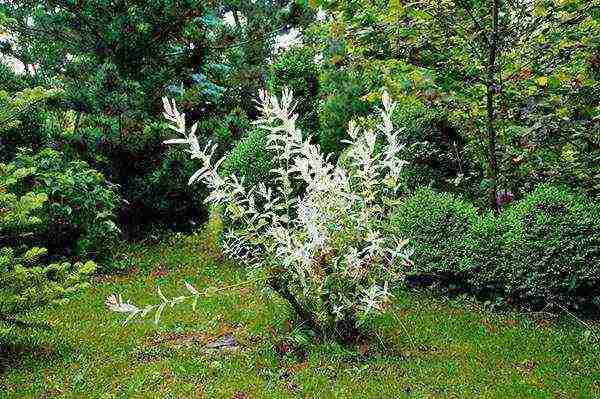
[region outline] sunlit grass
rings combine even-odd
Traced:
[[[160,284],[165,294],[184,293],[183,278],[200,288],[234,284],[247,279],[242,269],[211,256],[203,234],[187,238],[172,236],[157,244],[148,243],[128,245],[121,250],[134,259],[137,270],[131,274],[98,279],[91,290],[64,307],[49,309],[39,316],[54,325],[50,332],[22,333],[18,343],[0,354],[0,397],[88,397],[97,398],[144,397],[175,398],[212,397],[218,398],[341,397],[373,398],[404,397],[485,397],[514,398],[545,397],[584,398],[600,396],[600,344],[584,336],[584,329],[566,316],[551,321],[517,313],[499,314],[484,309],[476,302],[466,298],[448,299],[436,297],[430,293],[398,293],[398,303],[390,312],[374,321],[373,339],[356,347],[346,348],[332,342],[317,342],[290,326],[291,313],[282,301],[263,292],[261,286],[252,285],[221,293],[202,301],[195,313],[185,305],[166,312],[160,325],[156,327],[150,319],[122,327],[119,315],[106,312],[104,306],[105,297],[117,291],[141,304],[157,301],[155,287]],[[217,338],[225,333],[232,334],[241,346],[236,351],[207,353],[201,343]],[[197,340],[181,338],[192,335]]]

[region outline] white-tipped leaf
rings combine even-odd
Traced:
[[[199,295],[199,293],[195,287],[186,281],[184,281],[185,286],[192,295],[197,296]]]
[[[169,145],[182,144],[187,144],[190,142],[186,139],[169,139],[171,140],[167,140],[163,141],[163,144]]]

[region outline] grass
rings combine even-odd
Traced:
[[[157,302],[155,287],[159,284],[165,294],[175,296],[184,292],[182,281],[186,279],[200,288],[225,286],[245,281],[246,277],[240,267],[217,260],[202,234],[189,237],[172,236],[160,243],[128,244],[121,251],[136,264],[137,270],[128,275],[97,279],[89,292],[80,295],[67,306],[47,309],[37,317],[51,322],[53,330],[20,333],[16,342],[0,351],[0,398],[82,397],[91,398],[274,398],[297,397],[415,398],[476,397],[503,398],[580,398],[600,397],[600,344],[587,336],[581,326],[566,316],[551,321],[517,313],[498,314],[467,298],[445,299],[426,292],[398,293],[397,304],[389,313],[374,320],[374,339],[355,348],[345,348],[330,342],[316,342],[290,324],[291,312],[282,301],[263,292],[260,286],[248,286],[220,293],[203,301],[195,312],[185,306],[166,312],[160,325],[156,327],[150,319],[122,327],[120,316],[104,311],[104,299],[116,291],[140,304]],[[224,335],[231,334],[239,344],[239,350],[206,352],[203,345]]]

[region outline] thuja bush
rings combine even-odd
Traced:
[[[88,275],[94,271],[95,264],[89,261],[85,263],[47,262],[47,249],[35,245],[35,234],[44,227],[44,209],[49,199],[47,194],[28,191],[23,194],[15,194],[10,188],[29,178],[34,171],[30,168],[22,168],[16,169],[0,164],[0,336],[17,327],[33,327],[37,325],[28,319],[28,315],[37,308],[47,304],[66,301],[69,295],[86,287]]]
[[[336,156],[342,152],[346,146],[348,121],[357,116],[369,116],[372,106],[361,99],[365,90],[364,86],[365,82],[359,74],[351,70],[333,65],[329,65],[326,69],[322,70],[320,77],[319,88],[320,97],[324,99],[318,103],[317,109],[319,121],[319,128],[315,135],[317,141],[325,153],[332,153]]]
[[[273,153],[268,148],[268,138],[269,132],[261,129],[255,129],[237,143],[231,152],[227,155],[220,171],[221,174],[227,176],[234,175],[244,181],[245,185],[250,186],[263,182],[267,183],[270,177],[270,172],[274,165],[273,158]]]
[[[190,185],[201,180],[210,190],[207,202],[220,209],[224,228],[222,245],[225,253],[265,272],[268,285],[289,303],[305,324],[322,334],[344,340],[355,339],[368,317],[385,309],[392,299],[391,291],[403,281],[411,252],[402,238],[394,239],[384,235],[382,226],[393,205],[397,202],[400,174],[404,162],[397,156],[401,148],[391,118],[395,105],[385,92],[377,130],[361,130],[352,122],[348,129],[351,149],[348,154],[352,167],[344,168],[331,162],[310,139],[305,139],[296,124],[292,94],[286,89],[280,98],[261,92],[259,106],[262,116],[256,123],[268,133],[269,149],[273,151],[275,164],[270,173],[276,184],[274,190],[263,183],[247,189],[236,175],[224,175],[219,171],[224,159],[214,160],[215,145],[201,148],[195,134],[196,125],[187,130],[185,118],[171,101],[164,100],[165,114],[171,125],[182,137],[167,142],[187,145],[192,158],[200,160],[201,168],[190,177]],[[155,311],[157,321],[165,307],[189,299],[196,303],[199,292],[188,284],[189,295],[168,300],[161,294],[162,304],[139,308],[133,304],[123,303],[117,295],[106,300],[110,309],[128,314],[128,319]],[[379,138],[384,144],[384,151],[379,152],[374,149]]]
[[[406,189],[412,191],[419,187],[432,187],[439,191],[459,193],[465,197],[477,196],[480,179],[473,167],[469,150],[460,134],[459,130],[448,121],[446,113],[437,106],[431,104],[417,96],[401,95],[398,108],[394,115],[394,123],[403,127],[402,136],[402,142],[406,145],[402,155],[408,164],[404,171]]]
[[[297,124],[303,131],[312,133],[318,131],[319,123],[318,111],[319,91],[319,72],[314,60],[315,52],[309,47],[294,46],[281,54],[279,54],[270,66],[268,84],[271,92],[277,95],[280,94],[284,87],[288,87],[293,91],[298,104],[299,119]]]

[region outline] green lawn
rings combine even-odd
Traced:
[[[199,288],[234,284],[245,280],[243,269],[211,257],[204,235],[189,237],[171,236],[159,244],[130,244],[122,250],[135,261],[137,268],[131,275],[98,279],[89,292],[80,295],[67,306],[48,309],[38,317],[51,321],[53,328],[50,332],[38,332],[0,353],[0,398],[80,397],[101,398],[141,397],[157,398],[278,398],[282,397],[335,398],[457,397],[542,398],[580,398],[600,397],[600,344],[592,338],[587,339],[581,326],[564,315],[556,320],[547,320],[515,313],[500,314],[485,310],[473,300],[462,298],[449,300],[426,293],[398,293],[398,305],[386,315],[374,320],[374,339],[356,348],[344,348],[333,343],[308,340],[306,335],[290,327],[291,314],[283,302],[252,285],[221,293],[202,302],[194,313],[187,305],[167,312],[158,328],[150,319],[122,327],[120,315],[104,311],[104,300],[111,293],[118,292],[140,304],[157,301],[155,288],[159,283],[166,295],[174,296],[184,293],[183,278],[187,279]],[[233,335],[239,346],[236,350],[206,351],[205,344],[213,342],[226,334]]]

